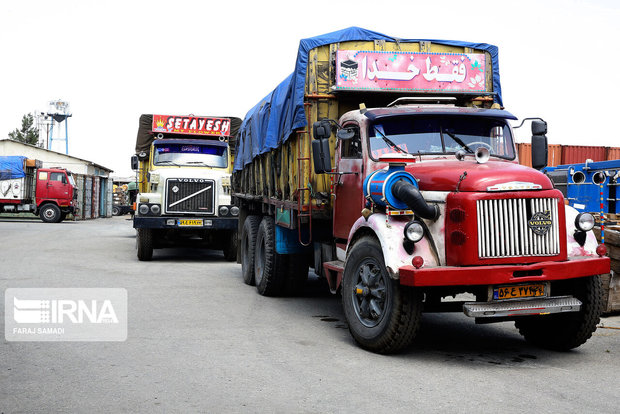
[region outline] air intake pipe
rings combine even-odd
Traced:
[[[439,217],[440,213],[439,207],[436,205],[430,205],[425,201],[417,187],[412,185],[410,182],[403,180],[397,180],[392,186],[392,192],[395,197],[406,204],[416,215],[424,219],[435,220]]]

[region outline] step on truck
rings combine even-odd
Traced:
[[[571,349],[584,343],[595,331],[601,309],[600,274],[609,273],[609,259],[591,231],[594,221],[590,214],[578,214],[542,172],[518,164],[512,123],[518,118],[503,108],[498,65],[498,49],[494,45],[453,41],[398,39],[356,27],[300,41],[295,71],[247,113],[240,130],[233,179],[233,193],[239,201],[239,254],[244,282],[255,286],[261,295],[291,294],[302,290],[310,269],[326,280],[332,293],[340,292],[348,329],[361,347],[379,353],[395,352],[413,343],[422,312],[458,311],[482,323],[512,320],[527,341],[552,349]],[[533,164],[542,169],[547,160],[546,122],[532,120]]]
[[[239,127],[241,120],[235,117],[217,117],[162,115],[145,114],[140,117],[136,146],[136,154],[132,158],[132,169],[137,170],[138,193],[136,197],[133,225],[136,230],[137,258],[142,261],[152,260],[153,249],[180,246],[201,246],[223,251],[226,260],[235,260],[237,250],[237,220],[239,208],[231,203],[230,175],[233,157],[229,145]]]
[[[64,220],[68,214],[76,213],[78,190],[72,173],[64,168],[42,168],[42,161],[30,159],[24,156],[0,156],[0,213],[31,213],[40,217],[43,222],[50,223],[58,223]]]

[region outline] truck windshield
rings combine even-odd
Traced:
[[[223,146],[195,144],[161,144],[155,146],[154,157],[154,165],[159,165],[164,166],[168,165],[177,166],[185,166],[226,168],[228,166],[227,147]]]
[[[76,187],[76,184],[73,175],[69,172],[67,172],[68,179],[70,184],[72,187]]]
[[[480,145],[489,149],[491,155],[508,159],[515,159],[514,146],[509,126],[506,121],[502,119],[473,116],[443,116],[419,116],[382,118],[369,127],[369,137],[371,157],[376,160],[382,155],[391,152],[400,152],[394,145],[411,154],[430,155],[453,154],[460,150],[473,154]]]

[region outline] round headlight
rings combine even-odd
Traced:
[[[156,204],[153,204],[150,209],[153,214],[158,215],[160,214],[161,210],[160,205]]]
[[[230,208],[231,215],[236,216],[238,216],[239,212],[239,207],[235,206],[234,206]]]
[[[148,214],[149,210],[149,206],[146,204],[140,204],[138,210],[141,215],[145,215]]]
[[[404,231],[405,238],[410,241],[415,243],[419,241],[423,238],[424,234],[424,229],[421,223],[417,221],[411,221],[405,226]]]
[[[595,221],[594,217],[589,213],[582,213],[578,214],[575,220],[575,225],[578,230],[584,231],[588,231],[592,229],[594,227]]]
[[[220,206],[219,209],[219,214],[220,216],[224,216],[228,214],[229,210],[230,209],[226,206]]]

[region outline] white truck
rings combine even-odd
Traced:
[[[163,115],[141,115],[136,145],[136,154],[132,158],[132,169],[137,170],[139,191],[136,198],[133,224],[137,231],[137,256],[140,261],[151,261],[154,248],[183,245],[200,246],[223,250],[226,260],[236,259],[238,207],[232,205],[230,191],[231,155],[228,141],[235,136],[241,122],[240,118]]]

